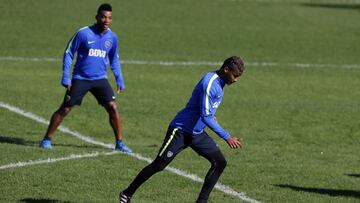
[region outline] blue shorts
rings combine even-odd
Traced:
[[[64,99],[64,104],[67,106],[81,105],[82,100],[88,91],[90,91],[96,99],[97,99],[98,103],[102,105],[111,101],[115,100],[114,92],[113,91],[107,79],[96,80],[92,81],[88,80],[83,80],[73,79],[72,81],[72,85],[69,92],[67,89]]]
[[[213,152],[220,150],[214,140],[204,131],[200,134],[195,135],[185,132],[180,129],[169,126],[166,136],[160,149],[158,155],[160,157],[167,162],[171,162],[177,154],[188,147],[190,147],[201,156],[205,156]]]

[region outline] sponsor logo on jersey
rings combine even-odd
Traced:
[[[89,49],[88,56],[98,57],[105,58],[106,54],[106,51],[105,51],[98,49]]]
[[[218,108],[221,102],[214,102],[212,106],[212,108]]]

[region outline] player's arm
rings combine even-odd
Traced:
[[[214,116],[208,115],[210,116],[203,116],[201,117],[203,122],[213,131],[223,139],[224,139],[231,148],[238,148],[238,147],[242,148],[242,144],[240,139],[236,137],[231,135],[230,133],[226,131],[216,122],[216,118]]]
[[[61,84],[69,90],[71,86],[71,80],[70,71],[72,62],[74,58],[76,52],[80,46],[81,42],[81,36],[78,31],[70,40],[68,43],[66,48],[64,52],[63,59],[63,69],[62,67],[63,72],[62,77]]]
[[[216,109],[218,105],[214,105],[215,101],[215,99],[219,94],[219,90],[211,84],[205,83],[202,87],[199,93],[200,101],[200,115],[203,122],[213,131],[219,136],[223,139],[226,140],[230,137],[230,133],[224,130],[217,122],[215,116]]]
[[[232,148],[235,148],[242,147],[241,140],[236,137],[231,135],[228,131],[224,130],[221,126],[216,120],[215,114],[216,108],[213,104],[214,104],[214,100],[217,96],[217,91],[213,89],[209,91],[205,91],[208,89],[206,87],[203,92],[201,97],[202,99],[200,107],[201,113],[201,118],[204,123],[214,132],[220,137],[226,141],[228,145]]]
[[[110,49],[108,57],[109,57],[110,65],[112,71],[116,81],[117,87],[117,93],[123,92],[125,88],[125,86],[121,68],[120,60],[118,52],[118,41],[116,36],[115,35],[113,42],[114,43],[111,49]]]

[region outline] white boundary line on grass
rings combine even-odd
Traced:
[[[0,166],[0,170],[8,169],[12,168],[28,166],[39,164],[45,164],[57,162],[62,161],[70,160],[75,159],[86,158],[102,156],[107,156],[116,154],[121,152],[115,151],[111,151],[113,152],[98,152],[83,154],[71,154],[70,156],[57,158],[50,158],[41,160],[37,160],[33,161],[31,160],[27,162],[23,162],[11,163],[6,165],[2,165]]]
[[[92,157],[96,157],[100,155],[111,155],[116,153],[116,151],[107,153],[104,152],[100,153],[97,152],[89,154],[75,155],[74,154],[67,157],[49,159],[33,161],[24,162],[12,163],[5,165],[0,166],[0,170],[11,168],[26,166],[37,164],[46,164],[61,161],[84,158]],[[40,123],[47,125],[50,122],[45,119],[30,112],[27,112],[17,107],[11,105],[4,102],[0,101],[0,107],[8,110]],[[114,149],[115,146],[112,144],[108,144],[94,140],[94,139],[88,136],[83,135],[77,132],[64,127],[65,126],[61,126],[57,129],[63,133],[67,133],[73,136],[86,142],[105,147],[105,148]],[[218,183],[215,186],[216,189],[227,194],[237,197],[247,202],[254,203],[262,203],[256,200],[249,197],[243,192],[237,192],[228,186]],[[195,174],[192,174],[182,170],[169,166],[165,169],[178,175],[189,179],[195,182],[203,183],[203,179],[202,179]],[[127,154],[139,160],[145,161],[151,163],[153,160],[149,158],[145,157],[140,154],[136,153]]]
[[[343,68],[356,69],[360,68],[360,64],[317,64],[295,63],[289,63],[267,62],[247,62],[246,65],[258,67],[265,67],[284,66],[288,67],[307,68],[336,68],[334,67]],[[133,60],[121,60],[120,63],[122,64],[145,65],[173,66],[217,66],[221,65],[221,62],[205,61],[155,61]],[[22,61],[45,62],[60,62],[60,59],[48,57],[24,57],[4,56],[0,56],[0,61]]]

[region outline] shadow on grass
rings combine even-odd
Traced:
[[[299,5],[310,7],[328,8],[339,9],[359,10],[360,12],[360,5],[359,3],[355,4],[357,3],[302,3]]]
[[[73,203],[75,202],[65,201],[54,200],[48,199],[38,199],[30,198],[26,198],[21,200],[20,201],[20,202],[31,203]]]
[[[345,175],[353,177],[360,178],[360,174],[345,174]]]
[[[40,139],[39,142],[29,141],[26,140],[21,138],[12,137],[0,136],[0,143],[4,143],[20,145],[29,146],[34,146],[38,147],[40,142]],[[87,145],[83,145],[65,144],[53,144],[53,146],[73,147],[80,148],[101,149],[99,148],[103,149],[103,147],[94,145],[89,146]]]
[[[35,142],[33,142],[27,141],[21,138],[10,137],[0,136],[0,143],[6,143],[10,144],[25,145],[30,146],[35,144]]]
[[[291,189],[295,191],[303,192],[316,193],[324,195],[334,196],[351,197],[356,198],[360,198],[360,191],[351,190],[333,189],[317,188],[305,187],[297,186],[286,184],[277,184],[273,186],[275,186],[283,188],[287,188]]]

